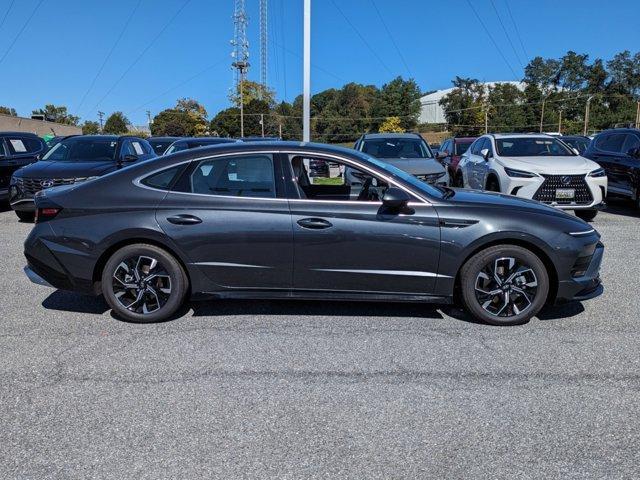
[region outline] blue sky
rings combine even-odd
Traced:
[[[176,98],[188,96],[201,101],[211,114],[228,105],[227,95],[234,79],[230,67],[233,0],[191,0],[182,8],[186,0],[142,0],[118,44],[114,44],[139,0],[0,0],[0,60],[0,104],[16,108],[19,114],[28,116],[32,109],[50,103],[67,105],[72,113],[95,120],[97,111],[124,111],[135,125],[145,123],[145,109],[156,113],[175,104]],[[614,0],[605,3],[593,0],[492,0],[499,14],[498,18],[490,0],[469,0],[506,58],[506,63],[477,19],[466,0],[313,0],[312,37],[312,88],[315,92],[351,81],[381,85],[397,75],[413,76],[424,91],[448,87],[454,75],[475,77],[486,81],[515,79],[522,77],[522,67],[533,56],[556,57],[570,49],[605,59],[626,48],[634,52],[640,49],[640,28],[636,27],[640,6],[637,0]],[[270,18],[269,83],[280,99],[292,100],[301,90],[302,0],[269,0]],[[259,79],[258,20],[258,0],[246,0],[249,19],[249,33],[252,67],[248,78]],[[91,84],[112,47],[114,51],[90,90]],[[499,17],[508,31],[513,49],[499,22]],[[518,26],[518,38],[505,2]],[[32,18],[17,36],[34,11]]]

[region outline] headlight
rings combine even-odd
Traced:
[[[589,177],[606,177],[606,172],[603,168],[599,168],[593,171],[588,174]]]
[[[74,183],[86,182],[87,181],[93,180],[99,178],[98,176],[92,176],[90,177],[80,177],[74,178]]]
[[[522,178],[531,178],[538,177],[538,175],[534,173],[508,168],[505,167],[504,169],[506,173],[509,177]]]

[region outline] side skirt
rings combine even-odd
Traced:
[[[452,304],[454,300],[449,296],[424,295],[410,294],[367,293],[355,292],[338,292],[316,291],[286,290],[230,290],[232,291],[204,292],[192,295],[192,299],[196,300],[200,300],[209,298],[214,299],[254,299],[258,300],[279,299],[306,300],[324,300],[347,301],[378,302],[398,302],[421,303]]]

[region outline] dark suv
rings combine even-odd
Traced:
[[[629,198],[635,201],[637,207],[640,208],[640,129],[611,129],[598,134],[590,144],[583,156],[595,161],[603,167],[608,178],[608,194]]]
[[[9,196],[9,185],[12,174],[18,169],[24,166],[37,161],[44,153],[48,149],[43,139],[34,134],[18,132],[0,132],[0,201],[5,202]]]
[[[461,187],[463,186],[461,174],[458,170],[458,164],[462,156],[477,137],[453,137],[446,140],[442,143],[436,156],[436,159],[440,161],[447,170],[448,172],[451,186]]]
[[[157,157],[147,141],[137,137],[127,136],[93,135],[91,136],[71,136],[62,140],[44,155],[41,161],[16,170],[10,180],[9,199],[11,206],[21,220],[32,220],[34,215],[34,196],[39,191],[53,186],[68,185],[93,179],[111,172],[131,163]]]

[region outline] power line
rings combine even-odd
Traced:
[[[334,0],[331,0],[331,2],[341,15],[344,19],[351,27],[358,36],[369,50],[384,68],[388,71],[391,76],[393,76],[393,73],[367,41],[363,35],[359,32],[355,26],[344,13],[336,3]]]
[[[122,28],[117,38],[94,77],[91,83],[85,92],[75,110],[76,112],[79,111],[89,93],[93,88],[96,82],[114,51],[116,47],[122,38],[124,34],[134,15],[138,9],[142,1],[143,0],[138,0],[138,1]]]
[[[515,31],[519,40],[519,42],[525,56],[525,59],[529,59],[529,56],[526,50],[516,22],[515,21],[510,8],[509,5],[509,0],[505,0],[506,8],[512,23],[513,23]]]
[[[494,0],[490,0],[490,2],[506,37],[520,66],[524,69],[524,66],[509,35],[505,26],[497,9],[495,5]]]
[[[284,37],[284,0],[280,0],[280,38],[283,43],[285,42]],[[282,59],[283,69],[284,93],[284,98],[287,99],[287,74],[286,59],[286,55],[284,55],[284,47],[282,47],[283,51]]]
[[[395,40],[378,8],[374,0],[370,0],[372,5],[385,29],[393,44],[396,50],[410,77],[413,77],[411,70],[408,65],[402,53]]]
[[[129,115],[136,112],[159,99],[165,96],[175,90],[185,85],[200,76],[228,60],[224,59],[210,65],[204,69],[195,74],[170,88],[135,108],[126,113]]]
[[[0,56],[0,65],[3,62],[15,44],[30,22],[41,5],[45,0],[39,0],[39,1],[17,34],[14,38],[5,52],[1,58]]]
[[[323,68],[316,64],[312,63],[311,66],[315,69],[320,71],[334,78],[343,82],[347,83],[347,80],[333,73],[328,70]],[[281,44],[277,44],[283,51],[287,53],[300,59],[303,57],[301,55],[288,49]],[[285,78],[286,76],[286,70],[285,72]]]
[[[15,0],[12,0],[9,5],[9,6],[0,22],[0,30],[1,30],[12,8],[15,2]]]
[[[466,0],[469,6],[473,12],[479,22],[485,31],[485,32],[504,61],[513,74],[514,78],[518,78],[518,76],[505,56],[495,40],[477,12],[473,6],[470,0]]]
[[[156,42],[160,37],[190,2],[192,0],[186,0],[180,8],[175,13],[145,48],[134,60],[112,86],[90,110],[91,111],[95,110],[102,102],[107,97],[111,94],[116,87],[146,53]]]

